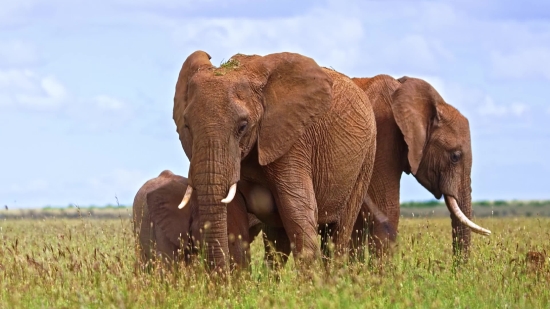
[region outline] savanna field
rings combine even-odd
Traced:
[[[217,284],[209,279],[199,266],[163,273],[159,268],[150,273],[140,271],[136,259],[130,209],[115,210],[119,214],[117,219],[96,219],[83,213],[78,218],[4,219],[0,220],[0,308],[208,308],[325,308],[548,308],[550,304],[550,269],[548,257],[550,250],[550,218],[537,216],[509,218],[475,218],[478,223],[494,232],[489,238],[473,234],[472,252],[468,264],[457,267],[453,266],[449,218],[401,218],[400,233],[393,258],[380,272],[362,263],[344,265],[332,263],[326,272],[319,267],[306,275],[296,273],[292,259],[280,273],[280,281],[262,265],[263,243],[257,238],[252,244],[252,273],[233,275],[226,284]]]

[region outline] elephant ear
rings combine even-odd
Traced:
[[[170,242],[179,247],[180,245],[180,238],[185,240],[190,230],[192,206],[194,204],[193,199],[188,206],[183,209],[178,209],[179,204],[183,198],[184,193],[187,187],[187,181],[184,177],[176,176],[167,180],[154,190],[147,193],[146,198],[149,209],[151,221],[161,229]]]
[[[175,90],[173,113],[173,119],[176,125],[180,140],[188,158],[191,158],[191,145],[186,144],[189,139],[184,138],[184,129],[185,125],[183,117],[183,114],[188,103],[188,89],[189,81],[194,74],[200,70],[213,67],[210,61],[211,57],[208,53],[199,50],[192,53],[184,62],[180,71]]]
[[[402,84],[392,95],[392,109],[395,120],[403,135],[408,148],[408,159],[412,174],[416,175],[419,166],[422,160],[424,148],[430,135],[430,130],[439,122],[438,104],[442,99],[434,88],[424,80],[405,76],[397,80]]]
[[[259,163],[264,166],[283,156],[302,135],[306,129],[330,108],[332,101],[332,90],[333,80],[313,59],[294,53],[277,53],[261,57],[253,57],[249,63],[251,70],[256,72],[261,84],[262,102],[264,111],[261,119],[258,135],[258,143]]]

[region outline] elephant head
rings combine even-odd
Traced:
[[[162,255],[168,261],[176,260],[181,257],[188,263],[192,257],[198,254],[197,241],[200,237],[200,232],[198,216],[198,205],[196,195],[192,195],[189,199],[188,206],[180,210],[178,206],[184,197],[184,192],[188,185],[187,178],[174,174],[168,170],[164,170],[158,177],[148,180],[139,190],[135,197],[133,207],[134,223],[140,245],[142,262],[146,262],[153,259],[154,255]],[[250,253],[247,246],[259,232],[261,222],[247,213],[242,195],[237,195],[233,201],[227,205],[227,214],[229,223],[227,232],[229,236],[229,251],[234,265],[246,269],[250,260]]]
[[[453,233],[453,247],[455,252],[470,243],[470,231],[489,236],[490,231],[481,227],[470,221],[472,212],[471,201],[471,178],[472,156],[469,122],[457,109],[446,103],[436,90],[424,80],[404,76],[397,80],[402,84],[393,94],[391,107],[397,124],[402,132],[408,148],[408,167],[406,171],[412,173],[417,180],[438,199],[444,196],[445,202],[451,213]]]
[[[183,197],[183,193],[187,185],[187,179],[164,169],[158,176],[147,181],[138,191],[135,197],[133,205],[134,223],[140,245],[142,262],[146,262],[152,259],[157,255],[161,255],[169,260],[175,260],[179,256],[178,251],[183,252],[187,260],[192,250],[191,238],[198,236],[196,227],[197,223],[193,224],[193,213],[197,213],[197,207],[189,207],[183,210],[176,209]],[[193,200],[190,204],[197,204]]]
[[[312,122],[329,109],[331,103],[332,79],[310,58],[290,53],[281,53],[264,56],[248,56],[237,54],[217,69],[211,64],[209,55],[202,51],[196,51],[185,60],[177,81],[174,102],[173,116],[184,151],[190,160],[189,185],[186,191],[188,198],[195,191],[199,206],[200,227],[204,229],[204,245],[210,267],[220,268],[224,266],[228,251],[228,245],[226,204],[234,198],[241,171],[241,162],[250,152],[257,156],[256,162],[263,166],[276,160],[287,152]],[[181,202],[180,208],[186,204],[187,198]]]

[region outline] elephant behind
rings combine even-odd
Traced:
[[[161,255],[165,261],[177,261],[182,260],[187,263],[198,254],[196,240],[200,238],[198,220],[198,205],[195,196],[191,196],[188,206],[182,209],[177,208],[184,195],[183,193],[188,184],[187,178],[174,174],[169,170],[164,170],[156,177],[149,180],[138,190],[133,203],[133,216],[139,259],[144,265]],[[261,227],[260,221],[253,216],[249,216],[243,206],[244,202],[239,194],[227,207],[228,220],[229,250],[233,263],[240,267],[247,267],[250,260],[249,244],[259,232]]]
[[[490,231],[481,227],[470,221],[472,213],[471,200],[471,177],[472,155],[469,124],[467,119],[455,108],[446,102],[430,84],[421,79],[406,77],[395,79],[387,75],[378,75],[371,78],[353,78],[354,82],[366,92],[374,110],[377,129],[377,144],[374,170],[367,194],[372,198],[371,208],[377,208],[386,214],[392,226],[397,230],[400,213],[400,180],[402,173],[413,174],[417,181],[439,199],[442,195],[451,214],[452,230],[452,242],[454,253],[464,252],[466,257],[470,245],[471,231],[484,235],[490,235]],[[371,221],[363,215],[369,213],[367,201],[355,223],[353,239],[365,239],[359,235],[357,231],[368,231],[370,244],[379,256],[385,251],[388,238],[393,240],[380,223]]]

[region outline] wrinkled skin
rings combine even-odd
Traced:
[[[471,199],[471,181],[472,153],[468,120],[454,107],[446,103],[433,87],[422,79],[403,77],[397,80],[387,75],[378,75],[372,78],[352,78],[367,94],[375,112],[377,131],[377,145],[374,169],[368,191],[373,203],[387,216],[392,226],[397,229],[400,215],[400,180],[402,173],[413,174],[417,181],[438,199],[443,195],[455,198],[462,212],[470,219],[472,214]],[[385,253],[395,236],[385,230],[383,225],[363,215],[369,213],[368,207],[365,203],[354,227],[353,240],[362,239],[361,231],[369,232],[369,245],[378,257]],[[451,213],[453,251],[457,257],[461,251],[467,257],[471,236],[471,230],[459,222],[456,216]],[[358,246],[361,242],[354,242]]]
[[[320,256],[317,234],[318,225],[330,225],[332,238],[340,253],[348,248],[352,228],[367,190],[374,161],[376,131],[373,113],[365,93],[347,77],[332,70],[320,68],[311,58],[291,53],[280,53],[263,56],[247,56],[239,54],[232,57],[230,62],[218,68],[212,66],[209,55],[201,50],[190,55],[183,64],[176,87],[173,116],[183,148],[190,161],[189,184],[198,195],[200,226],[205,228],[204,246],[211,269],[225,268],[228,246],[226,205],[221,202],[228,194],[229,188],[240,179],[267,189],[272,193],[284,232],[272,233],[284,252],[291,250],[297,260],[310,259]],[[267,222],[277,216],[266,215],[262,221]],[[263,215],[253,211],[259,218]]]
[[[188,263],[198,253],[196,245],[194,245],[195,239],[200,239],[200,234],[198,222],[198,204],[196,200],[196,196],[192,196],[190,203],[182,210],[176,208],[181,201],[188,182],[185,177],[173,174],[170,170],[164,170],[159,176],[149,180],[139,189],[134,199],[133,208],[134,228],[137,234],[140,261],[145,265],[157,257],[161,257],[167,264],[173,261],[183,260]],[[248,248],[249,244],[259,232],[260,221],[248,215],[244,205],[244,199],[242,195],[237,195],[234,200],[227,207],[228,225],[227,230],[229,237],[229,251],[233,265],[242,268],[247,268],[250,260],[250,254]]]

